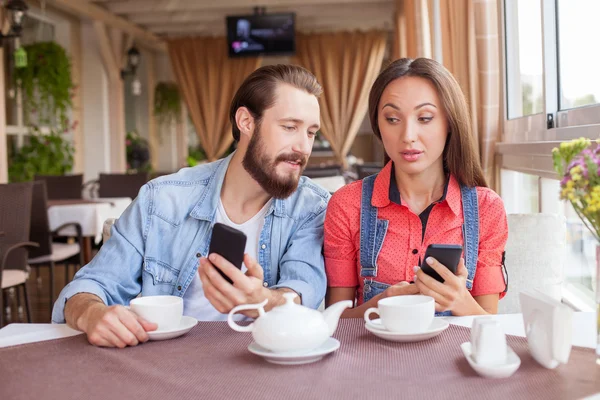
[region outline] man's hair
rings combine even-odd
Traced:
[[[279,64],[260,67],[248,76],[237,91],[231,103],[230,110],[230,120],[232,127],[232,133],[235,141],[239,141],[240,137],[240,131],[237,125],[235,118],[237,110],[241,107],[246,107],[254,118],[256,126],[259,126],[265,110],[273,106],[276,100],[275,93],[278,83],[284,83],[304,91],[319,98],[322,92],[322,88],[313,74],[304,68],[294,65]]]

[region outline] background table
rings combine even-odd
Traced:
[[[52,200],[48,201],[48,213],[50,229],[54,230],[65,223],[76,222],[80,224],[82,228],[82,234],[84,238],[84,260],[87,264],[92,258],[91,251],[91,241],[92,237],[98,244],[102,237],[102,229],[104,221],[109,218],[119,218],[132,201],[130,198],[97,198],[99,199],[88,200],[84,199],[78,200]],[[72,236],[76,234],[74,228],[67,228],[60,232],[61,235],[68,236]]]

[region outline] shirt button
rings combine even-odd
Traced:
[[[264,287],[268,287],[268,282],[264,282],[263,285]]]
[[[197,252],[199,253],[196,253],[196,257],[198,258],[202,257],[201,253]]]
[[[414,249],[411,251],[413,252],[411,253],[415,255],[418,254],[418,249]]]
[[[261,249],[265,249],[266,247],[265,243],[264,245],[263,243],[261,246]]]
[[[183,288],[179,285],[177,288],[178,291],[181,291],[182,289]]]

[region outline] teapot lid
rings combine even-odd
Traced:
[[[285,303],[274,308],[266,314],[271,314],[274,318],[275,316],[279,317],[284,315],[293,315],[297,319],[298,317],[311,318],[321,318],[321,313],[317,311],[307,307],[298,304],[294,301],[298,295],[296,292],[287,292],[282,294],[285,300]]]

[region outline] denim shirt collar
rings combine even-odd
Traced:
[[[220,196],[224,179],[230,163],[235,153],[235,151],[227,157],[218,161],[217,167],[209,178],[205,189],[202,194],[200,199],[191,211],[190,216],[196,219],[213,222],[220,199]],[[273,199],[267,215],[273,214],[279,217],[285,216],[285,200],[281,199]]]

